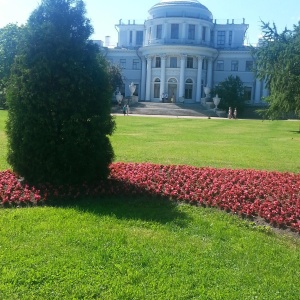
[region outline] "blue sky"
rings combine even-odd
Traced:
[[[290,29],[300,21],[300,0],[288,0],[284,1],[280,0],[199,0],[199,2],[206,6],[212,13],[214,19],[220,20],[224,23],[228,19],[242,20],[244,17],[246,24],[250,24],[247,33],[247,42],[251,44],[256,44],[260,33],[260,20],[267,22],[274,22],[281,32],[286,25]],[[134,20],[138,23],[143,23],[148,16],[148,10],[161,0],[125,0],[85,0],[87,12],[87,17],[90,18],[95,32],[92,38],[105,41],[105,36],[111,36],[112,43],[117,42],[117,33],[115,26],[121,18],[126,24],[128,20]],[[0,28],[10,23],[24,24],[33,10],[37,7],[41,0],[0,0]]]

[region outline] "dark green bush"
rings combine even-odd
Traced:
[[[54,184],[90,182],[108,176],[108,165],[112,162],[114,155],[108,136],[113,132],[115,125],[114,121],[110,114],[110,106],[112,90],[109,80],[109,73],[107,64],[104,59],[99,56],[99,50],[97,46],[88,40],[93,30],[88,20],[85,16],[85,7],[82,0],[43,0],[39,6],[31,15],[28,21],[26,35],[21,53],[16,58],[12,71],[8,95],[9,110],[7,128],[9,147],[8,160],[16,172],[32,183],[39,183],[48,182]]]

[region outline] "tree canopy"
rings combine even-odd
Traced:
[[[213,95],[218,94],[218,95],[221,99],[220,104],[217,106],[222,109],[228,110],[229,107],[236,108],[237,108],[238,112],[242,112],[244,108],[245,104],[244,93],[244,85],[240,77],[236,76],[230,75],[223,81],[218,84],[212,91]]]
[[[280,33],[279,33],[275,24],[271,25],[267,23],[262,22],[263,37],[259,47],[251,49],[256,62],[256,70],[258,78],[264,80],[266,85],[270,92],[269,96],[264,99],[269,104],[268,108],[264,111],[266,117],[273,119],[285,117],[287,115],[291,113],[299,117],[300,115],[300,30],[299,24],[294,26],[293,30],[286,29]]]
[[[15,59],[8,89],[8,103],[9,107],[7,128],[9,149],[8,160],[14,170],[28,181],[34,183],[41,183],[48,182],[56,184],[89,182],[108,176],[108,166],[112,162],[114,155],[108,136],[113,132],[115,124],[110,112],[112,89],[110,82],[109,67],[105,60],[101,58],[98,46],[88,40],[93,31],[89,20],[85,16],[85,6],[83,0],[42,0],[41,3],[31,15],[27,23],[22,48]]]
[[[22,38],[24,30],[24,26],[19,27],[18,25],[14,24],[8,24],[8,25],[0,29],[0,108],[6,108],[6,91],[10,75],[11,68],[15,57],[19,48],[22,43]]]

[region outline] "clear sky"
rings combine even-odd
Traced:
[[[199,2],[206,6],[213,14],[213,18],[221,21],[225,23],[227,19],[233,19],[241,21],[245,17],[245,22],[249,25],[246,42],[249,44],[256,44],[260,33],[260,21],[275,23],[281,32],[286,25],[288,29],[293,29],[293,24],[297,24],[300,20],[300,0],[204,0],[199,0]],[[121,18],[126,24],[128,20],[134,20],[138,23],[142,23],[148,18],[148,10],[161,0],[126,0],[85,0],[87,12],[87,16],[91,21],[95,32],[92,38],[105,41],[105,36],[111,36],[111,41],[114,45],[117,40],[117,33],[115,26]],[[41,0],[0,0],[0,29],[9,23],[24,24],[33,10],[37,7]]]

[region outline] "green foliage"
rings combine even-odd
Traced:
[[[7,108],[6,99],[6,90],[8,85],[11,68],[15,57],[17,53],[22,41],[22,37],[24,33],[24,27],[20,27],[15,24],[8,24],[8,25],[0,29],[0,108]]]
[[[114,92],[118,90],[119,89],[120,91],[123,84],[124,84],[124,80],[121,69],[118,65],[113,64],[109,62],[108,62],[110,78],[110,83],[112,87]]]
[[[273,119],[285,117],[290,114],[300,117],[300,87],[299,83],[300,79],[300,29],[299,24],[294,26],[294,30],[289,30],[285,29],[282,33],[278,33],[275,23],[272,27],[269,23],[263,23],[262,28],[264,33],[263,40],[260,47],[251,49],[256,60],[256,69],[258,78],[266,80],[266,87],[270,90],[270,95],[264,99],[269,105],[268,109],[264,111],[264,116]]]
[[[213,95],[218,94],[218,95],[221,99],[220,104],[217,106],[222,109],[228,110],[229,107],[232,107],[232,109],[236,108],[239,113],[243,111],[244,109],[245,104],[244,93],[244,87],[243,83],[239,77],[237,76],[230,75],[229,77],[224,80],[224,81],[219,83],[218,86],[215,87],[212,92]]]
[[[32,183],[43,182],[50,182],[54,184],[93,181],[108,175],[108,166],[112,160],[114,155],[108,136],[113,132],[115,124],[110,114],[110,102],[112,90],[109,80],[108,66],[104,59],[99,58],[99,51],[98,46],[88,40],[93,30],[89,21],[85,16],[85,7],[82,0],[43,0],[39,6],[31,15],[27,24],[27,31],[22,50],[15,60],[8,92],[9,111],[7,127],[8,139],[8,160],[15,171]]]

